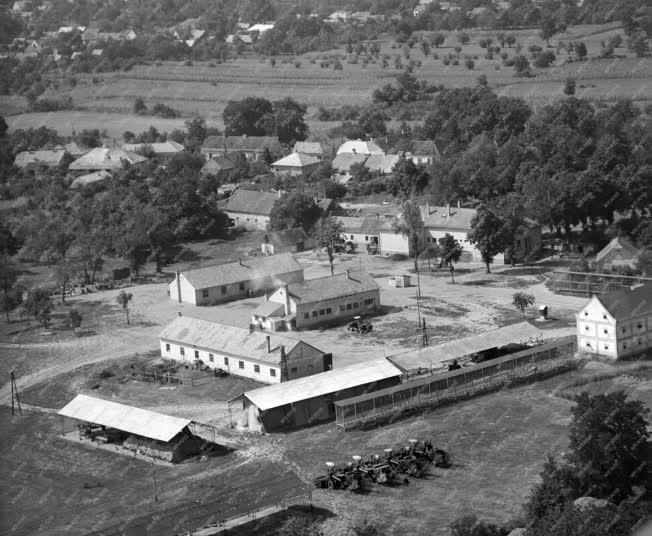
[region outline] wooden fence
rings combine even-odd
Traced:
[[[391,419],[402,413],[422,408],[431,407],[484,393],[498,390],[577,366],[580,360],[576,356],[576,336],[568,336],[556,341],[476,365],[445,373],[431,375],[418,380],[409,381],[393,387],[368,393],[351,398],[335,402],[337,428],[344,430]]]
[[[630,287],[637,284],[652,282],[652,278],[640,276],[628,276],[612,274],[577,272],[553,271],[553,287],[555,292],[565,292],[581,294],[589,296],[592,294],[603,294],[612,291]]]

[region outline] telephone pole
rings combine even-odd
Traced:
[[[14,370],[10,371],[11,395],[11,402],[12,416],[15,415],[15,403],[17,404],[18,410],[20,415],[22,415],[22,410],[20,402],[18,389],[16,384]]]

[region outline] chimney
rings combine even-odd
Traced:
[[[461,203],[458,199],[457,206],[457,208],[460,209],[461,207]]]
[[[447,216],[450,216],[450,203],[448,203],[447,206]]]
[[[352,150],[353,154],[357,154],[357,152],[355,148],[352,148]]]
[[[241,266],[244,266],[242,262],[241,256],[240,258],[239,256],[238,261]]]
[[[426,205],[427,213],[428,217],[431,213],[431,211],[430,204],[429,201]]]
[[[180,271],[176,271],[175,273],[176,277],[177,293],[178,302],[181,303],[182,301],[181,289],[180,276],[181,272]]]
[[[378,213],[375,215],[377,216],[377,220],[380,220],[380,214]]]
[[[346,273],[347,279],[350,279],[350,270],[348,269],[347,268]]]
[[[267,345],[267,349],[268,353],[271,353],[271,339],[269,335],[266,336]]]
[[[283,197],[282,196],[281,189],[279,188],[277,192],[278,199],[279,198]]]
[[[290,300],[289,296],[288,285],[284,284],[282,287],[284,297],[284,301],[285,313],[286,316],[291,314]]]

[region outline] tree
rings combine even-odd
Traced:
[[[18,278],[18,271],[15,265],[7,255],[0,255],[0,287],[2,304],[2,308],[6,315],[7,322],[9,322],[9,313],[14,310],[19,303],[17,299],[17,293],[15,288],[14,288]]]
[[[566,79],[564,89],[564,93],[569,96],[571,96],[575,94],[576,88],[576,81],[574,78],[570,77]]]
[[[586,57],[587,53],[587,48],[585,43],[580,41],[574,44],[574,48],[575,54],[578,58],[578,59],[582,59]]]
[[[61,293],[61,302],[64,306],[66,303],[65,298],[71,284],[78,271],[78,266],[75,261],[75,260],[69,257],[64,257],[58,262],[54,268],[55,277]]]
[[[25,312],[40,322],[44,327],[48,327],[50,320],[50,316],[53,306],[49,294],[46,290],[40,288],[36,288],[29,291],[26,299],[23,305]]]
[[[525,309],[535,303],[535,298],[533,295],[522,292],[518,292],[513,295],[513,305],[522,312],[523,319],[525,317]]]
[[[270,213],[270,217],[268,226],[270,230],[282,230],[301,227],[306,231],[312,229],[321,215],[321,210],[314,198],[307,194],[302,192],[297,192],[285,195],[276,201]]]
[[[225,126],[225,135],[238,135],[261,136],[268,134],[270,125],[270,120],[273,116],[273,104],[268,100],[263,98],[249,97],[239,101],[228,101],[222,115]]]
[[[81,326],[82,322],[82,316],[77,309],[71,309],[69,312],[69,320],[74,333]]]
[[[384,533],[374,524],[365,519],[360,522],[356,523],[351,526],[351,529],[356,536],[383,536]]]
[[[306,139],[308,132],[308,127],[305,121],[305,117],[307,110],[306,106],[300,104],[288,97],[284,99],[273,103],[273,107],[275,128],[275,133],[281,143],[291,144],[297,141],[302,141]]]
[[[517,76],[522,76],[526,77],[530,75],[530,63],[528,59],[523,55],[517,55],[514,59],[514,68]]]
[[[386,114],[380,110],[374,107],[367,107],[361,113],[358,120],[358,125],[365,135],[372,138],[385,136],[387,133],[386,121],[388,118]]]
[[[491,274],[490,265],[493,261],[495,255],[505,251],[513,241],[513,237],[509,231],[505,221],[491,210],[484,206],[478,209],[476,215],[472,218],[471,225],[472,229],[468,234],[468,240],[477,247],[481,254],[486,266],[486,272]]]
[[[649,49],[648,40],[649,39],[647,33],[643,31],[637,31],[628,38],[628,45],[629,49],[635,53],[637,57],[645,57],[648,53]]]
[[[134,103],[133,110],[134,113],[140,115],[146,114],[148,110],[143,98],[141,97],[137,97]]]
[[[205,141],[207,134],[207,129],[205,120],[200,118],[194,118],[185,122],[185,125],[187,133],[188,145],[194,147],[198,147]]]
[[[468,33],[464,32],[461,32],[457,33],[456,37],[459,43],[463,45],[467,44],[470,40],[470,37]]]
[[[433,35],[432,40],[433,45],[437,48],[439,48],[445,41],[445,35],[441,33],[437,33]]]
[[[469,70],[473,70],[475,65],[475,64],[473,60],[474,59],[468,58],[465,61],[465,65]]]
[[[342,242],[343,226],[342,222],[336,219],[332,215],[327,215],[319,220],[312,231],[311,235],[320,248],[325,249],[329,260],[331,275],[334,275],[334,255],[336,247]]]
[[[565,31],[566,27],[565,23],[560,23],[555,20],[551,15],[547,14],[542,18],[541,22],[540,37],[546,41],[547,46],[549,46],[549,39],[558,33]]]
[[[420,254],[424,248],[426,242],[425,239],[426,231],[417,199],[411,198],[402,203],[402,212],[400,220],[395,221],[392,226],[395,233],[408,237],[409,249],[410,254],[414,255],[414,263],[415,271],[418,271],[418,259]]]
[[[116,296],[116,301],[122,308],[125,311],[126,315],[127,324],[130,325],[129,316],[129,304],[133,298],[133,293],[128,293],[123,290]]]
[[[441,251],[442,262],[452,267],[453,264],[458,262],[463,252],[463,247],[450,233],[446,233],[443,238],[439,239],[439,244]]]
[[[516,38],[515,35],[510,33],[506,35],[505,40],[509,48],[511,48],[514,44],[516,42]]]

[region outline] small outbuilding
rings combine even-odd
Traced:
[[[598,271],[610,270],[614,268],[622,268],[624,267],[635,268],[638,260],[641,254],[641,250],[632,244],[628,239],[619,236],[611,240],[607,246],[597,253],[595,261],[595,266]]]
[[[300,252],[312,247],[312,241],[304,230],[300,227],[281,231],[270,231],[265,234],[261,246],[262,253],[266,255],[272,255],[282,253],[293,253]]]

